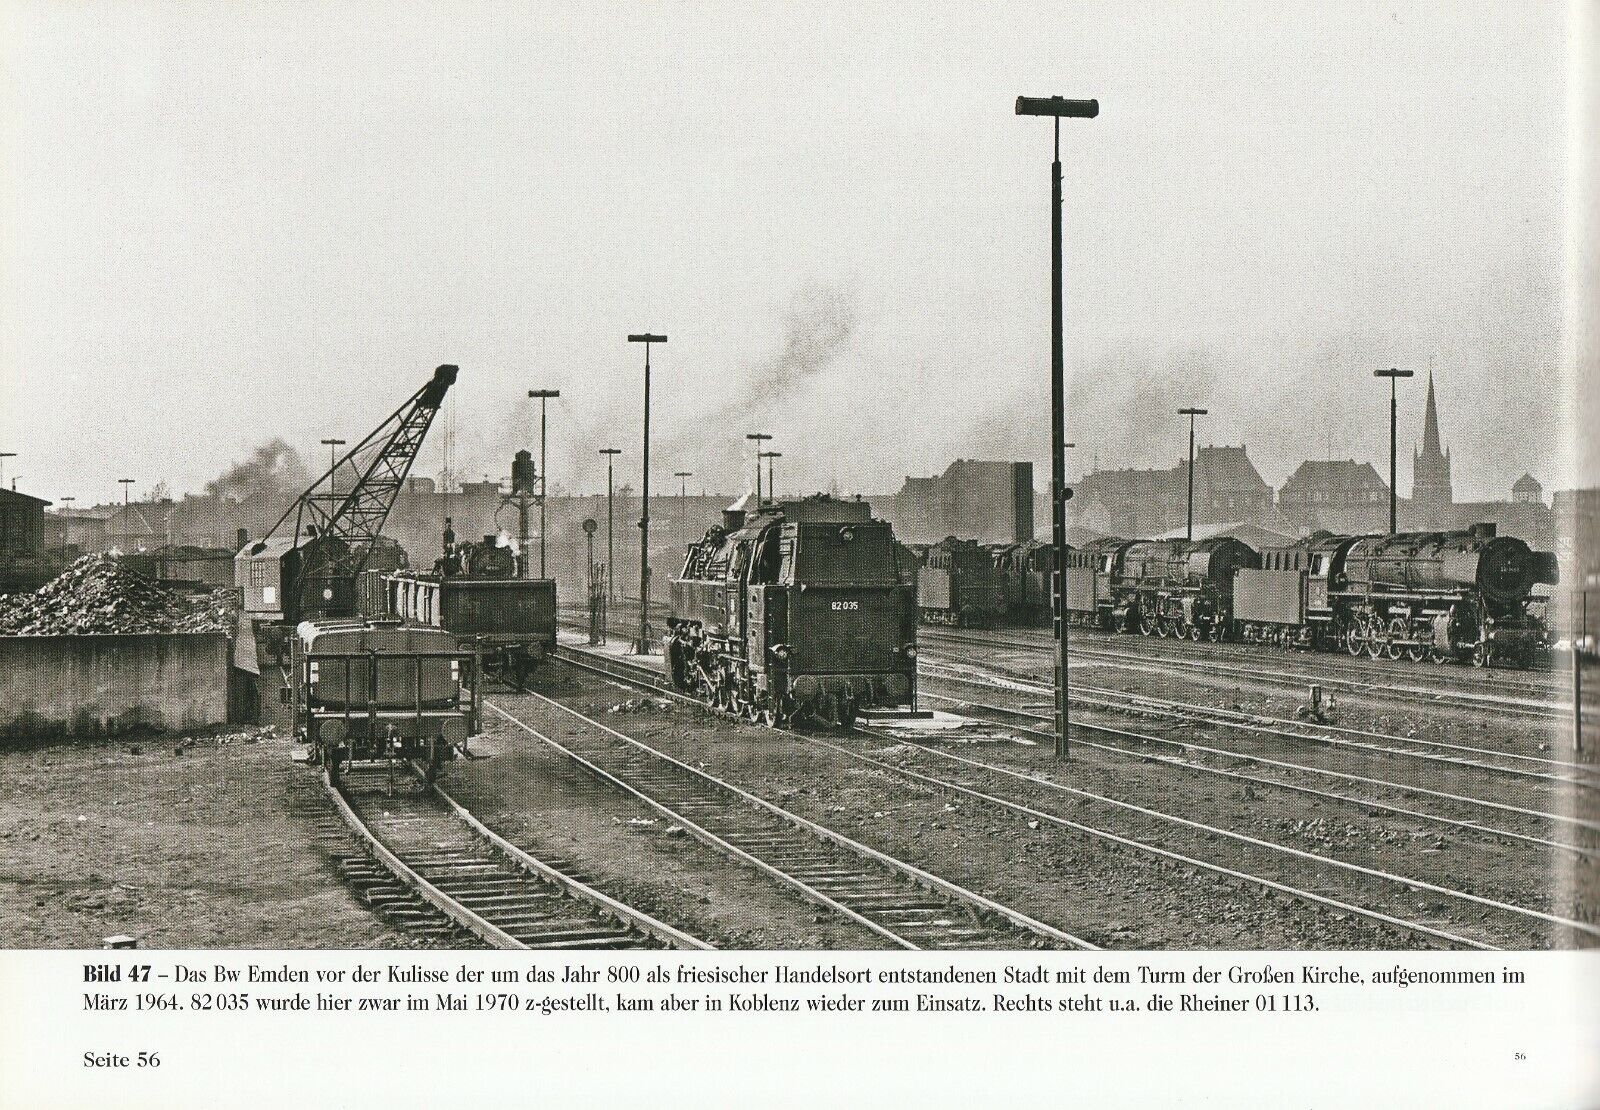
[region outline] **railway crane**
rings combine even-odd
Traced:
[[[351,617],[357,614],[357,580],[379,545],[381,532],[433,420],[458,372],[457,365],[440,365],[427,382],[320,477],[289,507],[262,539],[245,545],[235,557],[235,583],[242,590],[245,615],[258,624],[276,629],[273,654],[279,653],[289,629],[306,619]],[[339,489],[342,474],[353,475],[347,489]]]

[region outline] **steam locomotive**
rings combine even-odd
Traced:
[[[889,523],[872,518],[868,504],[822,496],[761,506],[752,516],[733,508],[689,550],[681,575],[673,581],[664,654],[669,677],[677,688],[693,692],[721,708],[770,725],[814,721],[848,728],[862,708],[913,705],[916,670],[916,600],[909,569],[898,556]]]
[[[1520,539],[1497,535],[1494,524],[1478,524],[1464,530],[1372,536],[1342,536],[1320,531],[1293,545],[1257,550],[1234,538],[1152,541],[1107,537],[1067,550],[1064,605],[1070,622],[1109,631],[1198,640],[1238,640],[1385,658],[1534,666],[1547,655],[1551,640],[1536,586],[1558,583],[1554,553],[1533,551]],[[1048,544],[1032,543],[992,547],[992,577],[1002,592],[1009,618],[1020,623],[1048,623]],[[971,561],[964,565],[968,588],[977,593],[985,568]],[[924,606],[923,615],[941,623],[959,623],[960,610],[930,614]]]
[[[1001,579],[995,572],[995,559],[990,550],[970,540],[950,537],[923,549],[916,579],[916,595],[919,610],[924,621],[966,627],[988,626],[1006,613],[1006,600]]]

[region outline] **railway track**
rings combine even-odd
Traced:
[[[1555,937],[1600,939],[1600,928],[1591,923],[1304,850],[1078,788],[993,763],[948,752],[893,731],[858,727],[858,732],[951,764],[963,778],[905,767],[830,739],[779,729],[786,736],[909,781],[1206,873],[1265,889],[1339,915],[1358,917],[1437,947],[1493,950],[1504,947],[1541,947]],[[566,647],[560,653],[566,660],[635,685],[701,704],[670,689],[658,671]],[[1049,808],[1047,798],[1069,795],[1075,803],[1071,817]],[[1024,798],[1004,792],[1008,785],[1036,796]]]
[[[1479,836],[1563,851],[1585,858],[1600,858],[1600,848],[1488,823],[1474,811],[1488,810],[1527,818],[1542,832],[1546,824],[1574,825],[1592,832],[1600,830],[1600,825],[1551,811],[1540,811],[1421,786],[1298,763],[1181,739],[1083,721],[1080,717],[1073,724],[1075,746],[1276,790],[1281,790],[1445,827]],[[1354,796],[1297,782],[1213,766],[1193,759],[1196,755],[1224,759],[1347,784],[1358,784],[1412,799],[1419,795],[1457,805],[1462,817],[1404,806],[1370,796]],[[943,695],[924,689],[921,696],[950,704],[962,713],[1013,726],[1016,731],[1045,743],[1054,742],[1053,717],[1023,708]],[[979,679],[937,676],[939,681],[993,688]],[[1163,755],[1143,748],[1169,748],[1183,755]],[[1015,725],[1019,721],[1048,725],[1049,729]],[[1101,738],[1100,742],[1083,739],[1082,732]],[[1184,719],[1181,714],[1170,714],[1175,719]]]
[[[1072,702],[1096,708],[1224,729],[1288,742],[1302,749],[1308,745],[1414,761],[1434,770],[1447,769],[1465,773],[1487,773],[1558,790],[1600,790],[1595,765],[1451,742],[1412,737],[1158,697],[1073,682],[1070,688]],[[919,661],[919,674],[941,681],[1053,698],[1053,687],[1002,668],[923,656]],[[1425,784],[1387,782],[1397,789],[1429,791]],[[1254,759],[1253,754],[1228,752],[1239,759]],[[1517,808],[1491,804],[1489,808]]]
[[[1094,944],[874,849],[747,792],[539,693],[525,692],[532,704],[582,726],[560,740],[492,701],[488,707],[511,724],[553,748],[596,777],[651,807],[700,841],[751,866],[818,905],[843,915],[895,946],[906,949],[1097,948]],[[617,676],[572,655],[569,649],[558,649],[556,659],[612,677]]]
[[[1552,698],[1469,690],[1441,685],[1399,681],[1390,673],[1374,679],[1297,668],[1256,666],[1232,656],[1179,654],[1159,649],[1141,639],[1138,652],[1075,642],[1071,648],[1072,658],[1145,673],[1197,672],[1207,677],[1229,678],[1275,686],[1301,689],[1314,684],[1329,690],[1366,698],[1376,697],[1434,708],[1455,708],[1535,720],[1571,719],[1571,707]],[[923,642],[988,648],[1007,647],[1043,652],[1051,651],[1050,640],[1011,638],[922,628],[918,636]]]
[[[326,795],[363,852],[344,861],[347,877],[369,902],[402,924],[441,937],[453,932],[489,947],[512,949],[707,949],[711,946],[595,890],[567,860],[538,860],[493,832],[436,786],[419,791],[420,780],[407,771],[367,767],[346,771],[337,785],[323,778]]]

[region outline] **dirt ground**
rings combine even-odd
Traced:
[[[411,943],[382,923],[350,892],[317,842],[314,819],[327,813],[312,772],[291,764],[286,740],[255,730],[196,739],[177,756],[175,737],[49,743],[0,749],[0,947],[99,947],[106,936],[129,933],[145,948],[336,948],[403,947]]]

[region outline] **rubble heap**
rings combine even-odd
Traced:
[[[219,590],[193,595],[175,591],[129,569],[115,556],[94,554],[82,556],[60,576],[33,593],[0,595],[0,635],[39,635],[233,631],[238,605],[233,591]]]

